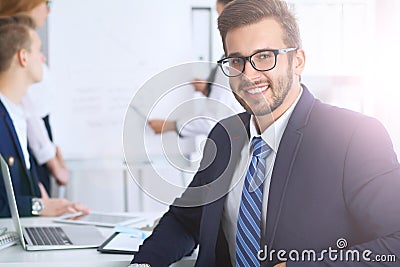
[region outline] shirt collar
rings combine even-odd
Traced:
[[[281,139],[285,130],[291,115],[301,96],[304,88],[300,87],[300,92],[298,96],[294,102],[285,112],[281,117],[272,124],[260,135],[257,131],[254,121],[254,115],[251,116],[250,125],[250,141],[255,137],[260,136],[269,146],[275,153],[277,153]]]
[[[15,104],[10,100],[3,94],[0,91],[0,99],[5,107],[7,111],[12,119],[17,118],[21,118],[25,119],[25,116],[22,108],[19,106]]]

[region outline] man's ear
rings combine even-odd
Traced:
[[[28,57],[28,53],[26,49],[20,49],[17,53],[17,58],[18,62],[22,67],[26,67],[27,65]]]
[[[305,54],[303,49],[298,49],[295,51],[294,60],[294,71],[296,75],[301,76],[302,73],[304,69],[305,65],[306,57],[305,59]]]

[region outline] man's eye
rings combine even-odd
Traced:
[[[239,58],[231,58],[231,63],[232,65],[236,65],[241,64],[241,59]]]
[[[267,60],[271,58],[271,56],[272,58],[271,53],[259,53],[261,54],[257,55],[257,58],[261,60]]]

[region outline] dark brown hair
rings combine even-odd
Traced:
[[[32,42],[29,30],[34,30],[35,24],[33,20],[29,16],[21,15],[15,15],[17,16],[0,17],[0,73],[4,72],[10,68],[11,63],[14,56],[19,50],[23,49],[30,50],[31,44]]]
[[[18,14],[17,15],[11,16],[0,16],[0,27],[5,25],[12,24],[18,24],[26,26],[29,28],[35,29],[36,28],[36,24],[32,17],[28,15]]]
[[[282,28],[283,34],[282,38],[285,44],[289,47],[302,48],[301,40],[299,28],[295,16],[290,11],[286,2],[278,0],[236,0],[225,7],[218,19],[218,26],[221,36],[224,48],[226,53],[226,47],[225,40],[228,31],[239,27],[256,23],[266,18],[272,18],[276,20]]]

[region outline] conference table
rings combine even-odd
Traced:
[[[106,254],[98,252],[96,249],[77,249],[63,250],[41,251],[25,251],[20,244],[19,244],[0,250],[0,266],[15,267],[27,266],[34,267],[78,267],[82,266],[87,267],[127,267],[133,256],[124,254]],[[129,214],[143,217],[145,220],[129,226],[136,227],[151,227],[156,219],[161,215],[159,213],[139,212]],[[53,222],[53,218],[37,217],[30,217],[28,218],[21,218],[21,224],[25,225],[66,225]],[[196,257],[196,253],[170,266],[177,267],[185,267],[194,266]],[[97,227],[105,240],[113,234],[113,228],[101,227]],[[6,226],[11,232],[15,229],[11,218],[0,219],[0,226]]]

